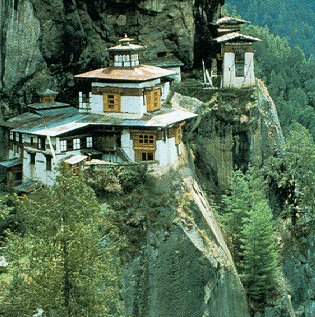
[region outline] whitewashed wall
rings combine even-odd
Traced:
[[[129,158],[133,161],[135,160],[135,153],[133,147],[133,142],[130,138],[130,132],[127,130],[123,130],[122,134],[121,135],[121,146],[123,150]]]
[[[162,91],[161,100],[164,101],[167,99],[170,92],[170,82],[165,82],[162,87]]]
[[[160,162],[160,166],[165,166],[173,164],[178,160],[177,148],[175,144],[175,138],[167,138],[166,141],[162,140],[158,140],[156,143],[156,150],[155,159],[159,161]]]
[[[250,87],[255,85],[254,62],[254,52],[249,52],[245,53],[245,60],[244,77],[235,77],[235,54],[231,52],[227,52],[224,54],[223,73],[223,83],[222,81],[223,88],[235,88]]]

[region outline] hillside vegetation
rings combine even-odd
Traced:
[[[268,27],[270,31],[287,39],[292,46],[298,45],[302,47],[307,54],[314,54],[315,40],[315,28],[314,24],[315,14],[315,3],[311,0],[283,0],[279,1],[275,0],[267,0],[263,1],[257,0],[229,0],[225,3],[244,17],[249,20],[254,24],[265,27]]]
[[[270,93],[276,104],[282,127],[285,133],[288,132],[291,124],[297,122],[308,128],[312,135],[315,136],[315,61],[312,57],[308,58],[300,47],[296,47],[292,48],[287,40],[273,34],[266,28],[262,28],[257,26],[247,26],[243,31],[247,33],[258,37],[263,40],[255,45],[256,51],[256,76],[265,80]]]

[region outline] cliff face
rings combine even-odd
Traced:
[[[203,193],[193,177],[188,175],[189,167],[183,167],[185,176],[181,175],[184,180],[178,182],[178,204],[161,213],[157,219],[147,227],[147,233],[140,251],[127,266],[123,280],[124,292],[123,297],[126,307],[125,315],[141,317],[202,317],[249,317],[248,308],[245,293],[235,269],[233,262],[212,211]]]
[[[197,106],[199,114],[199,119],[196,125],[192,128],[193,146],[196,158],[196,163],[199,168],[206,177],[211,180],[222,189],[227,188],[229,178],[233,169],[238,168],[246,170],[250,164],[260,166],[266,158],[277,153],[282,148],[284,141],[275,105],[262,81],[258,81],[256,87],[252,89],[231,90],[221,91],[209,91],[205,90],[196,93],[208,101],[201,105]],[[175,94],[175,102],[183,106],[187,103],[183,97],[179,97]]]
[[[73,84],[73,74],[93,68],[106,66],[108,62],[107,48],[118,40],[123,34],[127,33],[148,47],[148,57],[152,58],[172,52],[185,63],[186,67],[192,67],[195,62],[204,53],[200,49],[209,38],[208,25],[218,13],[219,8],[224,0],[189,0],[181,1],[161,0],[145,0],[141,1],[127,0],[106,1],[100,0],[0,0],[0,6],[1,27],[0,34],[1,53],[0,58],[0,94],[2,101],[2,110],[7,111],[6,106],[9,102],[16,105],[30,102],[35,91],[47,87],[61,89],[61,98],[72,101],[71,88]]]

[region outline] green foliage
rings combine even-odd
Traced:
[[[256,24],[262,26],[267,26],[274,33],[278,34],[283,37],[287,38],[292,46],[299,45],[309,54],[314,54],[315,38],[314,36],[315,32],[314,22],[315,14],[315,5],[313,0],[280,0],[266,0],[262,1],[258,0],[229,0],[225,2],[233,8],[235,8],[242,16]]]
[[[89,185],[100,195],[107,193],[111,193],[118,192],[122,190],[126,193],[131,191],[137,187],[145,183],[149,177],[147,164],[135,164],[131,165],[121,165],[107,167],[103,169],[95,170],[90,169],[85,171],[85,176]]]
[[[276,104],[283,131],[288,132],[292,123],[298,122],[310,130],[313,136],[315,135],[315,113],[314,92],[315,84],[314,80],[315,74],[315,62],[312,57],[307,59],[304,53],[299,47],[291,48],[287,40],[281,38],[270,33],[268,29],[255,26],[245,27],[244,32],[260,38],[263,41],[255,44],[256,52],[256,76],[265,80],[271,95]]]
[[[278,281],[280,274],[278,256],[278,248],[275,235],[271,211],[268,205],[261,179],[257,176],[255,170],[250,170],[245,176],[239,171],[235,171],[232,176],[230,183],[230,194],[223,196],[223,202],[225,207],[224,212],[220,219],[223,221],[225,231],[230,238],[232,243],[232,251],[236,265],[240,272],[242,281],[246,289],[249,298],[256,309],[267,304],[269,298],[278,292]]]
[[[18,223],[17,225],[16,213],[17,197],[12,195],[2,195],[4,196],[0,196],[0,246],[4,242],[6,237],[10,231],[14,231],[17,229]]]
[[[314,227],[315,215],[315,151],[315,146],[312,138],[308,130],[299,124],[295,124],[291,126],[291,131],[287,139],[286,145],[283,154],[278,157],[268,159],[265,164],[262,173],[271,189],[282,201],[281,209],[284,210],[281,214],[285,217],[290,216],[293,224],[298,221],[303,225],[308,224],[308,228]]]
[[[250,188],[249,183],[245,175],[243,175],[241,171],[235,171],[232,175],[230,182],[230,186],[229,195],[223,195],[224,213],[221,217],[222,222],[225,230],[228,234],[229,245],[236,263],[238,265],[240,257],[240,243],[243,220],[246,216],[248,212],[251,208],[251,192]]]
[[[110,316],[117,311],[119,264],[118,251],[119,239],[115,234],[115,230],[110,230],[111,236],[107,235],[102,238],[102,233],[109,230],[105,216],[108,211],[108,206],[100,207],[92,190],[80,178],[68,175],[59,177],[57,184],[51,188],[39,189],[22,202],[18,210],[24,223],[23,234],[17,234],[10,236],[6,255],[10,264],[9,274],[12,278],[4,300],[1,304],[3,316],[30,316],[38,308],[44,309],[48,316]],[[115,243],[110,242],[115,238]]]
[[[278,291],[280,271],[279,268],[279,253],[275,235],[272,217],[272,213],[267,203],[266,199],[262,199],[254,204],[244,221],[244,225],[242,229],[241,249],[242,259],[240,265],[241,279],[246,290],[249,298],[256,308],[263,307],[274,298]]]
[[[169,174],[159,178],[148,177],[143,184],[138,184],[127,194],[122,192],[114,198],[111,204],[113,210],[107,215],[107,219],[117,227],[120,236],[124,238],[127,242],[127,248],[123,251],[125,257],[134,256],[146,241],[147,233],[153,227],[164,227],[166,230],[171,224],[174,217],[176,205],[176,200],[175,196],[179,186],[178,184],[174,185],[177,181],[177,174],[169,171]]]
[[[299,47],[291,48],[287,40],[281,38],[270,33],[268,29],[255,26],[245,27],[244,32],[260,38],[263,41],[255,44],[256,52],[255,56],[256,60],[256,76],[265,80],[271,95],[276,104],[282,128],[285,133],[288,132],[292,123],[298,122],[310,130],[313,135],[315,135],[315,114],[314,91],[315,84],[314,80],[315,74],[315,63],[313,58],[306,59],[304,52]]]

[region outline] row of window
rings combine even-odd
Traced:
[[[52,157],[48,155],[45,156],[46,160],[46,169],[47,171],[51,171],[52,169]],[[36,159],[36,153],[29,153],[30,157],[30,163],[31,165],[35,165]]]
[[[139,55],[138,54],[134,54],[130,55],[128,54],[126,55],[115,55],[114,59],[116,63],[117,62],[122,62],[131,61],[129,60],[133,61],[137,61],[139,59]]]
[[[156,135],[152,133],[153,134],[134,133],[133,136],[133,146],[135,150],[139,150],[156,149]]]
[[[62,152],[76,150],[87,148],[92,148],[93,146],[93,137],[87,137],[83,138],[77,138],[65,140],[61,140],[60,143],[60,149]]]
[[[32,146],[34,146],[42,150],[45,150],[46,146],[46,138],[44,137],[39,137],[29,136],[28,140],[27,144],[28,143]],[[21,144],[22,144],[26,143],[26,139],[23,133],[18,133],[10,131],[10,139]]]
[[[104,112],[121,112],[121,98],[120,94],[107,93],[103,93],[103,108]],[[146,92],[145,95],[146,99],[147,111],[151,112],[152,111],[159,110],[161,107],[161,89],[157,89],[151,90]]]

